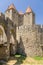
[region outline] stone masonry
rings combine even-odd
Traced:
[[[13,4],[11,4],[7,9],[5,12],[5,14],[1,13],[0,14],[0,59],[7,59],[11,56],[16,54],[17,53],[28,56],[33,56],[31,57],[36,56],[43,56],[43,25],[36,25],[35,22],[35,15],[31,8],[29,7],[27,8],[25,13],[19,12],[18,12]]]

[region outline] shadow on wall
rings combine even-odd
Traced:
[[[22,38],[20,36],[20,42],[19,43],[17,42],[18,43],[17,48],[17,54],[14,59],[18,61],[14,64],[12,65],[20,65],[24,63],[22,62],[26,59],[26,55],[24,46]]]
[[[13,62],[15,63],[12,65],[19,65],[23,64],[24,60],[26,59],[26,55],[24,45],[21,37],[20,36],[20,40],[19,44],[17,40],[17,42],[18,46],[17,44],[17,53],[12,57],[4,64],[7,65],[7,64],[9,61],[9,60],[13,60],[17,62]]]
[[[21,36],[20,37],[20,41],[17,46],[17,53],[22,55],[26,56],[24,44]]]

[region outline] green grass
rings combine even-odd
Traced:
[[[34,59],[37,60],[43,60],[43,57],[39,56],[35,56]]]
[[[25,59],[26,57],[22,55],[18,54],[17,53],[14,57],[22,59]],[[39,56],[31,57],[35,60],[43,60],[43,57]]]
[[[16,53],[15,57],[21,57],[21,55],[17,55]]]
[[[27,57],[19,54],[16,54],[14,57],[21,59],[25,59]]]

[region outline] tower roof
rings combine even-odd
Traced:
[[[21,11],[18,13],[21,15],[25,14]]]
[[[8,8],[9,10],[12,9],[16,9],[14,5],[15,4],[11,4]]]
[[[29,6],[26,10],[26,13],[28,13],[32,12],[32,10]]]

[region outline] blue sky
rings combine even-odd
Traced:
[[[18,11],[22,11],[25,12],[25,11],[28,6],[32,8],[32,9],[35,13],[35,18],[36,24],[43,24],[43,0],[0,0],[0,11],[4,13],[8,6],[13,3]]]

